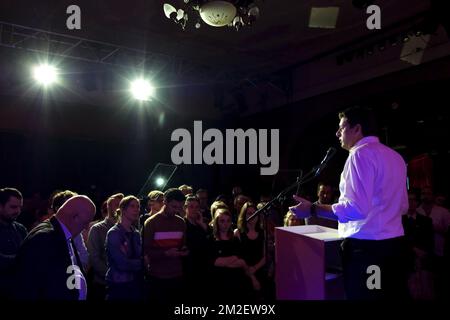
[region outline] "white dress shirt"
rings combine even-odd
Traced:
[[[360,140],[351,148],[340,179],[340,195],[338,203],[332,205],[332,211],[338,218],[339,223],[338,230],[340,236],[345,238],[349,237],[359,239],[380,240],[398,237],[404,235],[401,217],[408,209],[406,166],[404,161],[398,153],[379,142],[378,138],[374,136],[367,136]]]
[[[68,248],[72,264],[72,266],[76,266],[79,268],[78,269],[74,268],[74,270],[78,270],[82,266],[78,266],[78,265],[74,250],[76,250],[77,249],[72,246],[72,235],[68,229],[62,222],[57,219],[57,220],[61,226],[64,232],[67,243]],[[82,272],[81,271],[79,272],[75,272],[75,277],[79,278],[80,283],[79,298],[78,300],[86,300],[87,294],[87,283],[85,278]],[[72,275],[68,274],[68,277]]]
[[[75,237],[73,237],[73,241],[77,250],[80,259],[83,266],[84,270],[88,270],[89,260],[89,255],[83,236],[80,234]]]

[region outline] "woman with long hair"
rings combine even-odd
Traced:
[[[238,227],[234,233],[235,237],[239,239],[241,248],[241,256],[248,266],[248,273],[255,277],[251,277],[254,293],[259,293],[261,290],[261,286],[265,281],[265,274],[264,267],[266,263],[264,240],[264,234],[261,225],[261,221],[259,215],[248,221],[246,220],[253,215],[257,210],[256,205],[251,202],[246,202],[242,207],[238,217]]]
[[[245,261],[240,257],[239,242],[234,236],[232,228],[232,216],[229,209],[217,209],[212,223],[213,227],[213,232],[211,244],[211,260],[213,281],[211,281],[213,297],[216,301],[221,300],[238,300],[248,298],[251,290],[251,283],[250,278],[255,277],[249,274],[249,268]]]
[[[139,218],[140,210],[140,204],[138,199],[133,196],[126,196],[120,202],[117,212],[118,218],[118,222],[108,231],[106,239],[106,249],[108,268],[106,275],[107,287],[107,300],[137,300],[141,299],[143,275],[142,250],[141,238],[139,233],[135,226]]]

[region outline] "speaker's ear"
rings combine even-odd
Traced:
[[[354,129],[356,133],[360,133],[362,136],[363,134],[362,126],[360,124],[356,124],[354,127]]]

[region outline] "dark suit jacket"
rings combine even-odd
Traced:
[[[415,220],[411,220],[408,215],[402,215],[402,222],[404,229],[406,238],[411,246],[417,247],[429,253],[433,252],[434,244],[434,234],[432,220],[431,218],[418,214],[417,214]]]
[[[34,228],[25,239],[16,257],[16,284],[14,291],[16,299],[35,300],[78,300],[79,292],[77,289],[69,289],[67,282],[72,273],[67,272],[68,267],[72,264],[68,247],[64,232],[56,218],[52,217],[49,221],[45,221]]]

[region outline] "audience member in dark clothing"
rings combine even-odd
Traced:
[[[444,266],[445,270],[450,270],[450,226],[447,231],[445,236],[444,257]],[[443,284],[446,288],[450,288],[450,276],[447,271],[443,280],[444,284]],[[444,299],[450,300],[450,290],[446,290],[448,291],[444,294]]]
[[[251,201],[251,199],[247,196],[242,194],[238,194],[234,199],[233,204],[234,208],[234,212],[232,212],[233,215],[232,220],[235,227],[236,227],[237,223],[238,216],[240,212],[242,207],[246,202]]]
[[[187,298],[195,300],[202,301],[206,293],[205,282],[207,278],[207,265],[208,261],[207,257],[208,251],[208,245],[210,230],[206,223],[204,222],[203,217],[200,211],[199,200],[193,196],[188,196],[184,204],[186,227],[186,245],[189,251],[189,255],[184,258],[184,271],[186,282],[186,288],[191,288],[191,294]]]
[[[117,221],[116,211],[119,207],[120,203],[124,196],[122,193],[117,193],[109,197],[106,202],[107,214],[103,221],[97,223],[92,226],[89,232],[87,245],[91,267],[91,275],[90,288],[88,298],[90,300],[105,300],[106,294],[106,277],[107,267],[106,248],[105,248],[107,232],[114,226]]]
[[[417,208],[417,197],[415,193],[410,192],[408,195],[409,205],[408,213],[402,216],[402,221],[405,232],[405,236],[411,246],[419,249],[423,251],[428,254],[433,253],[434,245],[434,239],[432,219],[423,215],[418,214],[416,210]]]
[[[255,217],[251,220],[247,222],[247,219],[255,213],[257,207],[251,202],[246,202],[241,209],[238,219],[238,229],[235,230],[235,236],[240,240],[241,256],[249,267],[248,272],[256,277],[252,282],[253,288],[255,292],[255,296],[261,297],[261,287],[266,281],[266,271],[264,268],[266,261],[265,257],[264,238],[264,234],[261,228],[261,221],[259,216]]]
[[[249,268],[245,261],[240,256],[240,247],[239,240],[234,237],[232,229],[232,219],[231,214],[228,209],[218,209],[213,220],[213,233],[210,252],[212,280],[210,283],[210,292],[212,296],[209,298],[215,301],[244,301],[249,298],[251,291],[251,283],[250,278],[256,280],[255,276],[249,273]]]
[[[421,188],[421,205],[417,208],[417,212],[432,219],[433,223],[434,237],[434,249],[433,266],[435,290],[435,298],[439,300],[445,299],[445,296],[450,294],[449,288],[445,285],[445,281],[448,271],[446,269],[444,255],[445,235],[450,226],[450,212],[446,209],[435,204],[433,190],[431,186]]]
[[[89,256],[86,245],[83,238],[82,233],[81,233],[73,238],[74,245],[76,250],[77,250],[85,271],[88,272],[89,266]],[[53,212],[57,212],[60,207],[69,199],[79,194],[70,190],[61,191],[53,194],[51,206]]]
[[[196,193],[196,197],[198,198],[200,207],[199,209],[202,215],[204,222],[208,224],[211,220],[211,217],[209,208],[208,195],[208,191],[205,189],[199,189]]]
[[[140,225],[141,231],[143,228],[146,220],[157,213],[161,210],[164,204],[164,193],[158,190],[153,190],[149,192],[148,196],[148,200],[146,209],[146,213],[140,218]]]
[[[331,185],[324,183],[319,183],[317,189],[317,195],[318,199],[314,204],[319,205],[325,204],[326,205],[330,205],[334,203],[334,189]],[[335,220],[327,219],[319,217],[310,217],[305,219],[305,225],[319,225],[335,229],[339,228],[338,227],[338,222]]]
[[[421,215],[417,213],[417,195],[410,191],[408,195],[409,205],[408,213],[402,216],[402,222],[410,254],[410,271],[408,285],[411,297],[415,299],[433,299],[433,287],[431,262],[434,246],[434,239],[433,226],[431,218]]]
[[[40,224],[30,232],[20,248],[16,258],[16,273],[14,291],[16,298],[23,300],[85,300],[87,293],[86,278],[78,255],[73,242],[73,238],[80,234],[92,220],[95,214],[95,205],[87,196],[78,195],[68,199],[51,219]]]
[[[17,189],[11,188],[0,189],[0,299],[2,300],[10,298],[11,281],[13,270],[14,260],[20,246],[27,234],[26,228],[21,224],[15,221],[20,214],[23,203],[23,198],[21,193]]]

